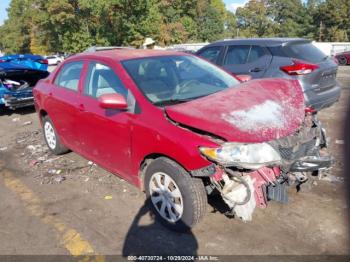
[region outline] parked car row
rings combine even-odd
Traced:
[[[62,56],[55,55],[51,55],[49,56],[45,56],[45,58],[48,62],[48,65],[57,65],[62,62],[64,61],[64,57]]]
[[[82,53],[68,58],[62,63],[45,79],[39,81],[34,89],[35,106],[42,125],[45,140],[49,149],[57,155],[72,150],[93,161],[113,173],[122,177],[144,191],[156,216],[169,228],[181,231],[187,230],[199,222],[206,213],[207,195],[218,194],[227,205],[227,214],[236,216],[246,221],[251,220],[255,207],[266,208],[268,201],[274,200],[283,203],[288,201],[287,187],[293,186],[304,186],[313,172],[330,167],[333,161],[332,157],[320,151],[326,146],[325,132],[317,118],[316,111],[332,104],[339,98],[340,90],[335,80],[337,66],[333,60],[323,56],[303,40],[280,39],[252,42],[247,41],[215,43],[204,48],[198,54],[223,67],[223,69],[195,55],[171,51],[116,49]],[[226,70],[240,74],[252,74],[254,79],[245,83]]]

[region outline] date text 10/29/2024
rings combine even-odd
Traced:
[[[219,257],[215,256],[205,256],[207,255],[199,256],[178,256],[174,255],[176,256],[129,256],[128,255],[127,260],[132,261],[219,261]]]

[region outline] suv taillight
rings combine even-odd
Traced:
[[[40,63],[43,64],[48,64],[48,60],[46,59],[42,59],[37,61]]]
[[[293,59],[293,64],[291,65],[284,66],[280,67],[281,70],[290,75],[305,75],[310,73],[319,68],[319,66],[314,64],[312,64],[299,60]]]

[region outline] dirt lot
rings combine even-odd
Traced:
[[[196,227],[188,234],[171,233],[156,222],[144,206],[144,194],[123,180],[107,172],[74,153],[70,153],[58,158],[49,153],[44,143],[36,114],[32,108],[14,111],[0,111],[0,254],[136,254],[198,254],[218,255],[241,254],[349,254],[347,205],[344,200],[343,166],[345,160],[343,156],[343,127],[346,110],[350,96],[350,67],[340,69],[339,79],[343,84],[343,92],[340,102],[319,114],[326,128],[330,139],[330,150],[336,159],[336,164],[325,179],[316,181],[311,192],[297,192],[290,188],[290,203],[286,205],[270,202],[267,209],[254,211],[254,221],[247,223],[234,219],[229,219],[211,206],[203,222]]]

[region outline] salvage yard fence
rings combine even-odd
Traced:
[[[338,53],[346,51],[350,51],[350,42],[314,42],[312,43],[327,55],[332,56],[336,55]]]

